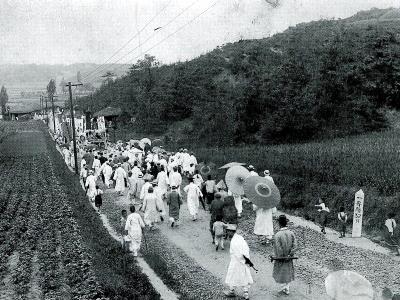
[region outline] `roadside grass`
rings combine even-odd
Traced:
[[[54,142],[48,134],[44,125],[42,129],[46,138],[49,154],[54,167],[55,175],[62,184],[61,188],[66,195],[74,217],[79,227],[79,230],[89,254],[96,277],[104,291],[105,296],[111,299],[145,299],[142,297],[148,297],[148,299],[160,299],[160,296],[153,287],[145,274],[143,274],[132,256],[124,253],[119,243],[114,240],[109,235],[102,222],[88,201],[84,192],[81,188],[78,177],[70,172],[59,153],[54,146]]]

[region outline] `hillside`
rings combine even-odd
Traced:
[[[159,65],[156,58],[149,56],[138,62],[130,73],[114,81],[107,81],[94,95],[95,100],[91,110],[95,111],[107,106],[119,106],[125,111],[124,120],[130,120],[129,116],[136,118],[136,125],[151,134],[164,133],[177,122],[185,120],[186,141],[219,146],[247,143],[271,143],[294,142],[360,133],[387,128],[386,109],[400,109],[399,99],[400,91],[397,87],[400,77],[400,35],[399,9],[373,9],[342,20],[324,20],[300,24],[272,37],[258,40],[245,40],[221,46],[207,54],[187,62],[168,65]],[[81,103],[82,109],[91,106],[84,98]]]

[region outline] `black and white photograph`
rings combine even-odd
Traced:
[[[0,300],[221,300],[225,299],[280,300],[400,300],[400,0],[0,0]]]

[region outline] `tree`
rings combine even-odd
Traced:
[[[1,114],[4,115],[5,115],[6,111],[6,105],[8,101],[8,95],[5,87],[3,85],[0,92],[0,100]]]
[[[56,93],[56,86],[54,78],[53,80],[52,78],[47,86],[47,94],[48,94],[50,101],[52,98]]]
[[[67,83],[64,78],[65,77],[63,77],[60,83],[61,90],[63,94],[67,93],[67,89],[66,87]]]

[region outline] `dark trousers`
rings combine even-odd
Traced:
[[[211,203],[214,199],[214,193],[208,193],[206,194],[207,204],[210,205]]]

